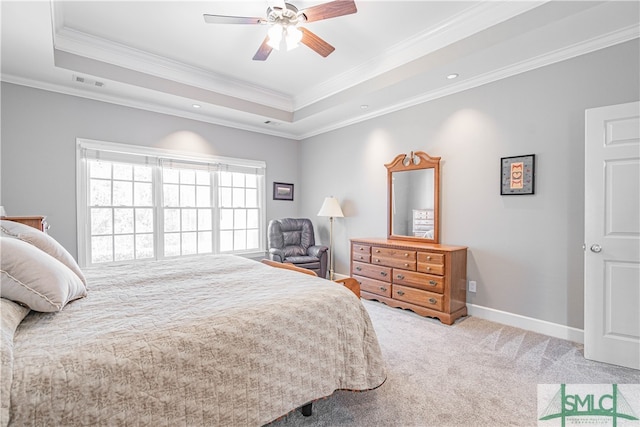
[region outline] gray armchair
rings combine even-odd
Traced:
[[[268,227],[268,235],[269,257],[272,261],[291,263],[299,267],[313,270],[319,277],[326,278],[327,269],[328,247],[315,244],[313,225],[309,219],[284,218],[270,221]]]

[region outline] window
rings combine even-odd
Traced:
[[[265,167],[264,162],[206,156],[197,157],[178,152],[118,144],[78,140],[78,237],[79,261],[83,266],[101,263],[162,258],[213,253],[241,253],[264,252],[264,177]]]

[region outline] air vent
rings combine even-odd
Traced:
[[[76,75],[72,75],[72,79],[74,82],[88,85],[96,87],[104,87],[104,82],[98,81],[81,76]]]

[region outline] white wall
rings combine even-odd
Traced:
[[[267,161],[266,180],[267,220],[297,214],[298,201],[272,201],[272,181],[294,183],[296,193],[299,189],[297,164],[299,143],[293,140],[269,136],[151,112],[6,83],[2,83],[1,102],[1,203],[10,215],[46,215],[51,228],[49,233],[75,256],[77,252],[75,174],[76,168],[75,151],[76,137],[122,143],[183,150],[214,155]]]
[[[468,246],[468,279],[478,281],[477,294],[467,294],[469,303],[582,329],[583,322],[584,110],[589,108],[638,100],[640,91],[639,44],[636,40],[516,76],[305,140],[301,145],[301,183],[304,190],[300,210],[303,216],[315,217],[324,196],[333,195],[341,202],[346,218],[336,220],[334,227],[336,273],[348,275],[349,269],[349,239],[357,237],[386,237],[387,227],[386,164],[398,154],[419,150],[441,157],[441,243]],[[500,197],[500,157],[536,153],[536,195]],[[323,243],[328,244],[328,224],[316,220]]]

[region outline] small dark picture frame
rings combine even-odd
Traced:
[[[535,190],[535,154],[500,158],[501,170],[500,195],[527,195],[534,194]]]
[[[281,200],[294,201],[294,184],[274,182],[273,185],[273,200]]]

